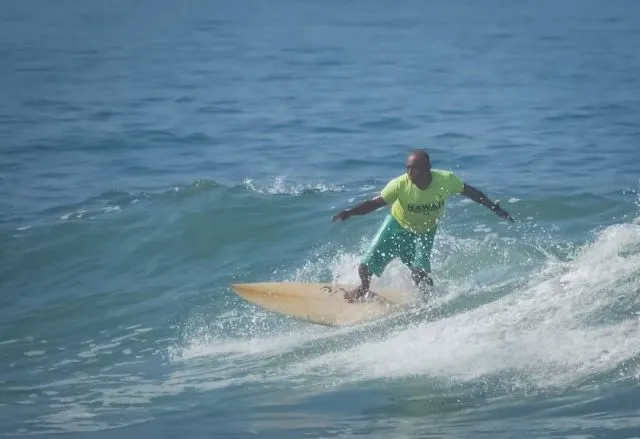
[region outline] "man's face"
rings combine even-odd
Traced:
[[[430,171],[430,163],[424,156],[420,155],[416,155],[412,154],[407,158],[406,163],[407,173],[410,179],[414,182],[418,179],[418,180],[422,179],[428,175]]]

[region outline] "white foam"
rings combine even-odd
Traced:
[[[80,209],[79,211],[73,212],[60,216],[61,221],[62,220],[68,220],[72,218],[75,219],[79,219],[84,217],[87,213],[87,211],[83,209]]]
[[[0,345],[14,344],[13,343],[19,342],[19,339],[12,339],[8,340],[2,341],[1,340]]]
[[[39,427],[53,429],[51,432],[59,432],[64,431],[68,432],[91,431],[97,431],[109,428],[109,423],[95,419],[96,415],[91,409],[81,404],[71,404],[58,411],[54,411],[50,414],[39,417],[40,424]]]
[[[202,357],[219,357],[223,356],[229,359],[236,357],[252,357],[270,355],[280,352],[285,352],[295,347],[323,337],[326,330],[312,327],[306,330],[280,335],[271,336],[267,335],[263,336],[240,338],[229,338],[231,339],[212,337],[205,334],[195,337],[184,346],[171,347],[168,351],[170,361],[182,361]]]
[[[464,381],[515,371],[523,372],[529,382],[540,387],[568,385],[589,375],[609,370],[621,362],[640,354],[640,339],[636,337],[640,324],[635,316],[607,325],[590,324],[594,313],[613,303],[621,295],[637,297],[637,286],[634,282],[640,272],[640,227],[632,224],[607,228],[575,261],[559,266],[552,266],[523,288],[501,299],[470,311],[433,322],[426,322],[397,332],[384,339],[366,342],[349,349],[323,354],[292,366],[291,373],[338,377],[345,380],[404,377],[418,375],[446,377]]]
[[[345,188],[340,186],[330,185],[320,183],[316,184],[305,184],[287,183],[287,176],[282,175],[275,177],[272,183],[264,187],[256,185],[252,179],[248,178],[244,179],[244,186],[248,189],[252,191],[264,194],[282,194],[299,195],[307,191],[324,192],[341,192],[345,190]]]
[[[24,355],[29,357],[38,356],[42,356],[46,354],[46,351],[42,350],[31,350],[33,351],[28,351],[24,353]]]
[[[404,324],[373,333],[361,327],[336,329],[302,326],[262,333],[254,337],[220,337],[203,330],[192,335],[187,342],[169,349],[169,359],[180,369],[160,385],[138,383],[136,392],[143,392],[136,397],[123,387],[116,396],[140,403],[156,394],[179,393],[189,388],[217,389],[229,386],[276,381],[322,386],[376,379],[390,379],[424,376],[442,378],[456,387],[458,383],[493,377],[508,381],[509,387],[530,386],[541,388],[569,386],[595,374],[606,372],[640,354],[640,320],[631,312],[602,323],[597,317],[621,300],[631,301],[637,307],[637,281],[640,274],[640,224],[627,224],[604,229],[593,243],[583,248],[573,260],[563,262],[549,254],[545,267],[535,267],[526,282],[522,279],[517,289],[499,299],[439,320]],[[308,281],[330,281],[350,284],[358,282],[358,253],[337,252],[329,247],[319,250],[287,280]],[[477,287],[477,280],[471,277],[458,282],[446,281],[445,292],[431,299],[429,305],[435,308],[466,296]],[[374,284],[409,290],[413,288],[409,270],[395,260],[386,269],[381,279],[374,278]],[[479,244],[478,239],[461,239],[444,236],[438,245],[454,246],[456,252],[470,251]],[[521,245],[518,240],[507,242],[488,235],[487,240],[502,245]],[[371,324],[384,328],[385,323]],[[363,239],[361,248],[369,241]]]
[[[297,282],[322,282],[330,280],[332,283],[356,285],[360,283],[358,268],[360,261],[360,256],[369,244],[371,237],[365,236],[360,241],[359,250],[355,253],[340,251],[334,254],[330,248],[322,248],[312,256],[286,280]],[[380,278],[374,277],[371,282],[372,288],[379,287],[391,287],[411,292],[415,290],[409,270],[398,261],[394,260],[388,265]]]
[[[119,346],[122,342],[118,340],[117,341],[113,341],[109,343],[99,344],[93,344],[93,343],[89,345],[90,349],[84,351],[77,354],[78,357],[86,358],[90,358],[98,356],[100,354],[108,354],[112,352],[108,349]]]

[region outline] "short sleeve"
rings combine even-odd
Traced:
[[[402,182],[402,176],[392,180],[385,186],[381,192],[381,196],[387,204],[391,204],[395,202],[398,198],[400,189]]]
[[[461,179],[451,172],[447,177],[446,182],[446,189],[450,195],[454,195],[461,194],[464,189],[464,184]]]

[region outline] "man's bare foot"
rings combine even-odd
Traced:
[[[434,283],[431,277],[430,276],[426,276],[425,278],[420,281],[418,285],[417,285],[419,290],[424,294],[429,294],[432,290]]]
[[[344,298],[347,302],[352,303],[364,297],[369,291],[361,286],[352,290],[346,291],[345,290],[344,297]]]

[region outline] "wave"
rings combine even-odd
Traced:
[[[128,424],[140,418],[158,399],[227,388],[251,389],[256,396],[282,397],[273,394],[284,382],[288,392],[302,390],[291,397],[331,392],[363,383],[369,386],[409,386],[416,392],[445,400],[461,394],[468,401],[476,394],[501,397],[514,397],[623,380],[636,380],[640,366],[640,342],[635,335],[640,328],[637,316],[640,311],[640,218],[631,222],[609,226],[597,231],[594,239],[570,252],[556,253],[554,241],[503,239],[491,236],[461,238],[444,231],[436,242],[438,286],[427,302],[404,313],[354,328],[327,328],[304,324],[259,309],[238,299],[222,287],[199,291],[201,306],[165,331],[151,325],[119,326],[59,351],[54,340],[2,341],[17,356],[22,351],[31,368],[65,370],[66,379],[42,383],[41,387],[11,385],[9,391],[27,401],[36,397],[52,406],[51,413],[38,417],[35,424],[47,431],[86,431]],[[352,247],[327,243],[310,251],[305,260],[273,274],[280,279],[308,281],[330,279],[343,282],[355,282],[358,256],[370,236],[362,236]],[[377,284],[412,289],[409,273],[401,264],[392,263]],[[122,301],[155,300],[156,292],[143,298],[122,294]],[[196,296],[180,290],[176,293],[192,306]],[[225,191],[237,190],[251,197],[264,197],[244,188],[221,188]],[[127,404],[126,416],[117,419],[119,404]],[[86,300],[83,305],[95,308],[95,300]],[[86,375],[86,366],[95,367],[95,373]],[[127,312],[140,312],[140,302]],[[118,302],[118,313],[124,312],[123,302]],[[108,399],[114,406],[95,403]],[[159,318],[166,322],[166,308]],[[124,195],[113,193],[106,200]],[[82,326],[76,317],[75,330]]]
[[[244,187],[252,191],[263,194],[270,194],[274,195],[278,194],[295,195],[295,196],[312,194],[316,193],[333,192],[341,192],[346,190],[344,187],[321,183],[313,184],[301,184],[288,182],[286,176],[276,176],[271,184],[263,185],[256,184],[253,179],[244,179]]]
[[[199,179],[185,185],[178,185],[154,191],[128,192],[124,191],[108,191],[77,203],[58,206],[39,211],[30,216],[20,219],[19,224],[15,225],[16,220],[11,222],[19,232],[38,225],[49,224],[52,220],[65,222],[86,219],[93,219],[103,215],[116,213],[128,208],[142,201],[160,202],[165,201],[181,201],[219,191],[231,194],[253,193],[264,195],[278,195],[305,196],[317,194],[347,191],[345,187],[323,183],[307,184],[288,181],[287,176],[276,176],[271,182],[259,183],[252,179],[246,178],[241,185],[224,185],[210,179]],[[4,222],[10,222],[6,218]]]
[[[10,208],[0,219],[1,226],[21,231],[40,225],[49,225],[53,222],[69,222],[97,218],[102,216],[121,212],[133,206],[148,203],[180,202],[195,197],[206,197],[212,194],[233,196],[240,194],[250,194],[301,197],[338,193],[355,193],[345,202],[353,203],[364,195],[371,195],[377,192],[385,182],[379,180],[368,180],[345,185],[339,185],[329,182],[299,182],[282,174],[268,179],[245,178],[241,184],[234,185],[222,184],[210,179],[198,179],[188,184],[175,185],[154,190],[133,192],[118,190],[110,190],[77,203],[61,205],[27,214],[10,213]],[[532,199],[523,199],[512,196],[505,197],[504,203],[517,204],[517,220],[526,221],[541,219],[547,221],[577,219],[598,215],[598,220],[603,220],[603,216],[616,220],[628,214],[628,199],[636,206],[640,206],[640,200],[637,190],[628,188],[614,193],[598,194],[590,193]],[[460,204],[467,205],[471,202],[466,199],[454,200],[451,205]]]
[[[355,349],[330,353],[310,359],[296,366],[302,373],[339,374],[350,380],[406,377],[420,375],[445,377],[458,382],[480,379],[489,376],[502,375],[514,385],[537,388],[564,387],[579,383],[592,375],[605,372],[640,355],[640,343],[634,335],[640,328],[637,318],[640,271],[640,226],[633,224],[612,226],[601,232],[595,242],[585,247],[575,260],[548,266],[536,273],[526,285],[493,302],[434,322],[420,323],[397,332],[382,340],[362,343]],[[612,306],[618,308],[616,320],[606,311]],[[606,324],[598,317],[604,313],[612,320]]]
[[[640,357],[640,342],[635,335],[640,328],[637,316],[640,310],[640,220],[631,223],[609,226],[598,232],[596,239],[562,258],[538,257],[538,264],[522,272],[504,273],[498,281],[475,281],[482,271],[461,282],[453,278],[440,279],[443,286],[427,305],[409,313],[355,328],[327,329],[291,322],[285,318],[243,305],[233,314],[234,327],[256,328],[248,323],[256,318],[279,323],[264,330],[236,333],[224,324],[215,331],[195,335],[170,349],[170,359],[179,363],[214,354],[224,365],[224,358],[235,358],[236,369],[226,378],[239,377],[260,363],[265,373],[254,376],[258,380],[310,380],[320,386],[355,383],[362,381],[417,378],[449,382],[452,387],[492,382],[497,392],[535,392],[579,386],[596,376],[604,377],[626,364],[635,364]],[[328,249],[317,251],[306,263],[289,273],[289,280],[313,280],[330,274],[334,280],[356,282],[356,255]],[[401,288],[411,288],[409,273],[400,264],[392,265],[378,282]],[[513,243],[503,243],[501,248],[515,254],[521,247]],[[623,376],[633,380],[638,368],[624,367]]]

